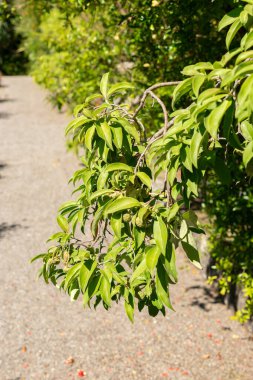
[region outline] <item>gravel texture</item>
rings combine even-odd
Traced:
[[[171,288],[173,302],[176,312],[169,312],[166,317],[150,318],[146,313],[136,314],[135,325],[131,324],[125,316],[122,305],[116,305],[107,312],[101,309],[97,311],[83,310],[80,302],[71,303],[69,299],[54,288],[36,280],[36,264],[30,266],[29,258],[45,249],[45,240],[56,228],[55,217],[58,206],[70,198],[71,186],[67,186],[67,181],[77,164],[75,157],[65,152],[64,129],[69,117],[54,110],[44,101],[45,93],[34,84],[30,77],[4,77],[0,93],[0,134],[1,138],[0,161],[0,253],[1,257],[0,316],[0,380],[77,380],[82,376],[88,380],[154,380],[158,379],[225,380],[253,380],[253,340],[249,331],[230,319],[231,312],[218,302],[206,284],[203,273],[191,266],[179,251],[178,259],[180,271],[179,284]]]

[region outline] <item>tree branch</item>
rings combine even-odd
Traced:
[[[136,119],[136,117],[139,112],[143,107],[145,103],[146,97],[147,99],[148,93],[149,95],[151,90],[151,92],[154,90],[163,87],[170,86],[174,86],[180,83],[180,81],[172,81],[170,82],[163,82],[155,84],[151,86],[145,90],[142,97],[140,101],[140,103],[133,116],[133,119]]]

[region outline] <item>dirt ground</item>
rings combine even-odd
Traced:
[[[71,153],[67,153],[64,138],[64,128],[70,118],[64,114],[60,114],[46,102],[44,92],[28,77],[4,77],[0,93],[0,134],[1,138],[0,159],[0,272],[1,276],[0,297],[0,380],[76,380],[82,377],[88,380],[157,380],[161,379],[218,380],[253,380],[253,338],[249,331],[230,319],[231,312],[219,302],[206,284],[204,274],[190,265],[182,255],[178,253],[179,284],[171,288],[173,304],[177,312],[169,312],[166,317],[150,318],[146,313],[136,314],[135,325],[130,324],[121,305],[115,306],[107,312],[101,309],[96,311],[84,310],[80,302],[71,303],[69,299],[54,288],[36,280],[37,264],[28,264],[32,256],[45,250],[45,241],[56,229],[55,217],[58,206],[71,198],[71,187],[67,182],[73,170],[78,168],[76,159]]]

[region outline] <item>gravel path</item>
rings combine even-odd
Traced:
[[[1,257],[0,316],[0,380],[78,380],[78,370],[83,370],[87,380],[157,380],[161,379],[218,380],[253,380],[253,341],[247,329],[230,320],[230,313],[224,305],[217,303],[214,296],[206,285],[203,274],[194,268],[179,254],[179,285],[172,290],[172,298],[176,312],[152,320],[147,314],[137,314],[135,325],[130,324],[125,316],[121,305],[115,306],[108,312],[101,309],[96,312],[82,309],[80,302],[71,303],[68,298],[52,287],[36,280],[36,265],[30,265],[28,261],[34,254],[44,250],[47,237],[55,231],[55,214],[59,205],[70,198],[71,187],[66,185],[72,171],[77,165],[75,158],[66,153],[63,130],[69,118],[51,109],[44,99],[45,93],[35,85],[30,77],[5,77],[0,92],[0,134],[1,138],[0,161],[0,253]],[[65,361],[70,357],[74,359],[68,365]]]

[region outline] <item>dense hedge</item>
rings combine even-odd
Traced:
[[[181,71],[185,65],[200,61],[216,60],[224,50],[224,46],[221,42],[225,33],[217,33],[217,23],[223,14],[231,8],[231,0],[214,1],[204,0],[181,2],[174,0],[169,2],[145,1],[136,0],[119,2],[114,0],[105,1],[98,1],[95,8],[94,2],[78,1],[65,2],[57,0],[49,3],[41,0],[27,3],[27,6],[22,8],[23,22],[20,29],[26,37],[25,49],[29,56],[32,66],[32,73],[37,81],[50,91],[50,98],[54,104],[60,107],[64,104],[68,104],[72,108],[78,103],[82,102],[86,96],[98,89],[99,77],[110,69],[114,81],[123,80],[129,80],[135,84],[137,93],[139,89],[143,89],[154,82],[172,79],[181,79]],[[157,114],[157,110],[152,115],[151,120]]]

